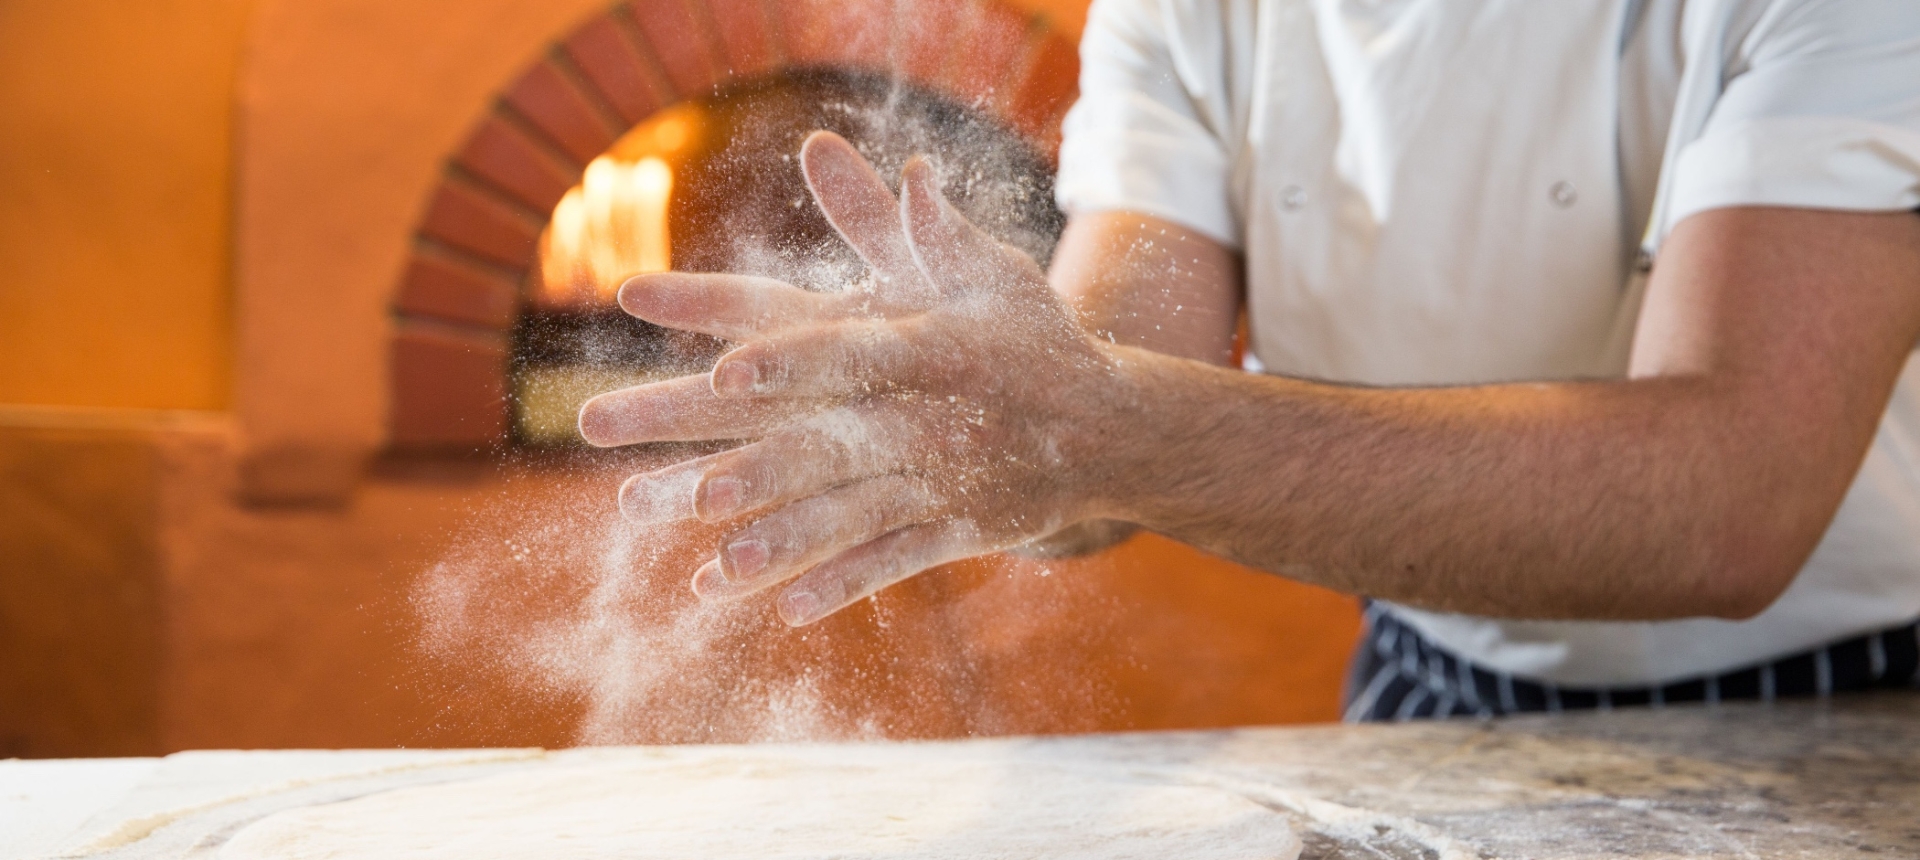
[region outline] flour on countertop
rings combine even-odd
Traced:
[[[915,858],[933,860],[1182,858],[1186,860],[1296,860],[1302,844],[1281,815],[1231,790],[1163,780],[1114,764],[1024,761],[986,756],[934,755],[909,747],[871,746],[839,749],[832,757],[804,752],[734,749],[653,761],[626,756],[387,792],[344,802],[278,812],[241,830],[218,853],[223,860],[318,860],[375,857],[391,860],[507,860],[561,856],[578,857],[824,860],[828,858]]]

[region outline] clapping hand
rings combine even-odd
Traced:
[[[702,599],[735,599],[785,584],[775,605],[789,625],[808,624],[888,585],[943,563],[1024,545],[1104,514],[1099,458],[1127,405],[1111,349],[1085,332],[1033,259],[972,226],[942,195],[932,166],[919,157],[906,164],[897,201],[879,175],[844,139],[819,131],[805,141],[801,160],[808,187],[831,224],[870,267],[868,282],[838,293],[812,292],[772,279],[722,274],[665,273],[633,277],[618,294],[625,311],[661,326],[712,335],[737,344],[710,372],[603,394],[583,406],[579,428],[590,444],[608,446],[657,441],[749,439],[740,447],[632,477],[619,492],[624,515],[651,523],[691,518],[738,523],[692,580]]]

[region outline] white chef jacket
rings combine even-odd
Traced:
[[[1624,376],[1647,265],[1674,224],[1699,211],[1738,204],[1891,211],[1920,208],[1920,0],[1094,0],[1082,45],[1081,97],[1065,121],[1056,193],[1069,213],[1128,209],[1178,222],[1244,252],[1252,360],[1271,373],[1359,384],[1413,386]],[[1827,534],[1794,582],[1774,605],[1749,621],[1549,622],[1498,620],[1389,607],[1432,641],[1485,668],[1569,686],[1657,683],[1728,670],[1920,617],[1920,360],[1910,358],[1861,470]]]

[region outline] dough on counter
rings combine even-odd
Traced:
[[[739,858],[799,860],[806,858],[1000,858],[1248,860],[1296,860],[1301,844],[1281,816],[1228,790],[1178,783],[1111,764],[1037,763],[999,757],[984,761],[877,747],[837,760],[803,752],[724,748],[665,753],[630,750],[471,780],[390,790],[347,801],[274,813],[242,829],[219,852],[225,860],[344,858],[507,860],[511,858]]]

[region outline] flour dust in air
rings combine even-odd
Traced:
[[[1122,649],[1102,640],[1108,605],[1067,576],[1040,580],[1046,566],[1014,560],[973,563],[973,574],[920,576],[807,629],[789,630],[772,613],[771,593],[727,604],[704,604],[689,592],[690,576],[714,555],[722,530],[690,520],[638,524],[621,520],[613,499],[622,479],[699,452],[654,450],[512,464],[500,496],[472,510],[448,554],[420,579],[414,595],[433,682],[449,685],[441,742],[525,743],[514,714],[488,714],[473,706],[503,684],[578,728],[575,741],[590,744],[835,740],[1069,731],[1096,728],[1111,699],[1104,682],[1063,674],[1081,651],[1108,660]],[[832,231],[807,195],[796,155],[808,131],[823,127],[847,137],[893,182],[910,156],[930,155],[954,204],[987,231],[1044,262],[1064,222],[1051,200],[1051,168],[1022,138],[982,112],[882,74],[814,70],[741,86],[702,102],[707,127],[727,132],[698,159],[675,165],[673,268],[758,274],[820,291],[865,289],[865,265]],[[663,374],[703,372],[713,356],[671,339],[660,352]],[[635,352],[629,345],[594,342],[569,351],[595,360]],[[690,509],[690,499],[668,498],[649,508],[671,513]],[[848,40],[897,37],[850,31]]]

